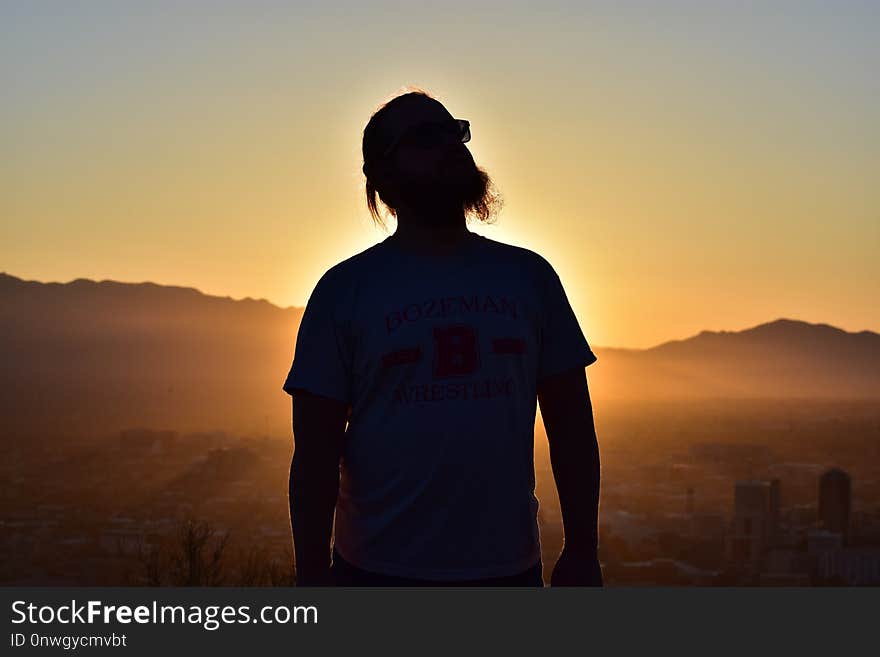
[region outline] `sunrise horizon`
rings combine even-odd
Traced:
[[[428,7],[396,7],[388,13],[355,4],[340,13],[316,7],[228,7],[218,12],[177,12],[158,4],[49,12],[22,5],[0,23],[1,82],[10,92],[0,110],[0,138],[9,153],[0,176],[0,212],[4,217],[0,259],[5,268],[43,281],[81,277],[185,283],[212,294],[272,299],[279,306],[302,306],[325,270],[388,236],[371,219],[365,202],[361,144],[365,124],[379,105],[415,85],[436,97],[454,117],[470,120],[473,160],[490,174],[505,203],[494,225],[470,223],[475,233],[533,250],[554,265],[589,341],[638,349],[703,330],[755,325],[769,317],[801,317],[851,329],[880,328],[879,191],[873,172],[880,170],[880,97],[873,62],[880,59],[874,8],[855,4],[843,11],[811,5],[792,15],[782,8],[686,6],[657,10],[559,4],[507,7],[501,12],[467,3],[453,50],[447,47],[448,33]]]
[[[610,344],[590,341],[595,349],[603,350],[644,351],[672,342],[686,340],[705,332],[720,333],[739,333],[763,326],[786,322],[809,325],[814,327],[825,326],[852,334],[868,333],[880,335],[880,329],[873,327],[849,327],[828,319],[806,319],[802,317],[777,313],[761,320],[744,323],[737,326],[710,326],[706,323],[686,334],[664,337],[644,345]],[[0,277],[6,276],[28,283],[67,285],[79,281],[85,281],[96,284],[109,283],[134,286],[143,285],[150,285],[170,289],[193,290],[202,296],[240,302],[244,301],[265,302],[281,310],[304,310],[306,302],[283,305],[267,297],[250,295],[240,296],[208,291],[196,286],[169,282],[159,282],[155,280],[122,280],[118,278],[92,278],[81,276],[72,277],[67,280],[44,280],[20,276],[4,270],[0,270]]]

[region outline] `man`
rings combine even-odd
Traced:
[[[330,268],[320,279],[309,298],[298,333],[293,363],[282,388],[292,395],[295,446],[290,475],[290,507],[298,586],[379,586],[452,585],[543,586],[534,467],[534,421],[538,402],[549,439],[551,461],[561,503],[566,543],[552,573],[550,585],[603,585],[597,554],[597,519],[600,475],[599,455],[585,370],[596,359],[581,330],[554,269],[544,258],[529,250],[488,239],[467,230],[468,218],[490,221],[501,203],[487,174],[477,166],[464,143],[470,139],[469,122],[455,119],[440,102],[419,89],[392,99],[377,110],[364,129],[363,149],[368,207],[379,220],[377,196],[398,221],[394,235]]]

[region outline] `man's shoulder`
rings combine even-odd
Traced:
[[[347,286],[351,281],[356,280],[363,275],[365,266],[368,268],[371,260],[379,253],[382,243],[380,242],[352,255],[329,267],[321,277],[319,282],[329,286],[336,285]]]
[[[525,247],[499,241],[486,237],[482,237],[487,250],[500,259],[504,259],[512,262],[517,265],[530,268],[530,271],[538,275],[546,274],[548,270],[552,270],[552,267],[547,259],[535,251]]]

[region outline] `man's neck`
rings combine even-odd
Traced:
[[[463,212],[442,215],[419,212],[408,211],[400,209],[397,215],[397,228],[391,239],[404,248],[416,252],[436,254],[444,254],[457,249],[463,241],[470,237],[471,233],[467,228],[465,216]]]

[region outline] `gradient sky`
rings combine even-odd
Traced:
[[[360,147],[361,129],[376,106],[410,84],[422,86],[472,126],[471,152],[495,180],[507,203],[495,227],[473,227],[479,233],[544,254],[559,272],[588,339],[595,345],[644,347],[707,329],[739,329],[783,316],[838,325],[849,330],[880,329],[880,75],[880,2],[581,3],[270,3],[53,3],[21,1],[0,4],[0,215],[0,270],[28,279],[65,282],[78,277],[192,286],[210,294],[264,298],[280,305],[303,305],[321,272],[388,235],[371,223],[363,200]]]

